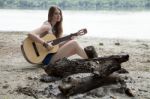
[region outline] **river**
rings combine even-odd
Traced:
[[[99,37],[112,38],[116,38],[145,39],[150,39],[150,12],[148,11],[137,11],[133,12],[127,11],[65,11],[67,10],[63,11],[63,18],[64,34],[68,34],[73,33],[77,31],[82,28],[87,28],[88,32],[89,33],[85,35],[87,36]],[[30,31],[36,28],[41,26],[43,22],[48,19],[47,18],[48,10],[32,10],[4,9],[0,9],[0,31]]]

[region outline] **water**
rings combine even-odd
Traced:
[[[82,28],[87,28],[88,32],[89,33],[85,35],[88,36],[99,37],[114,38],[128,38],[133,39],[131,38],[146,39],[150,39],[150,28],[149,30],[150,24],[150,12],[145,11],[135,12],[124,12],[106,11],[63,11],[63,18],[64,34],[68,34],[73,33],[77,31]],[[43,22],[47,19],[47,15],[48,11],[46,10],[12,10],[0,9],[0,31],[30,31],[36,28],[41,26]]]

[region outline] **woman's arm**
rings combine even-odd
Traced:
[[[34,30],[29,33],[28,36],[30,38],[36,42],[41,43],[42,45],[46,42],[44,40],[40,38],[40,35],[46,35],[49,31],[51,27],[50,25],[42,25],[41,27]]]

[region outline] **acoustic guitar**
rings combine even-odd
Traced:
[[[49,51],[47,48],[46,48],[41,44],[34,41],[28,37],[24,40],[21,46],[21,48],[23,55],[28,62],[34,64],[41,64],[43,60],[49,52],[50,53],[56,53],[58,51],[59,47],[59,43],[63,42],[64,41],[70,40],[73,36],[79,36],[83,35],[87,33],[87,30],[86,29],[82,29],[78,31],[79,32],[73,33],[71,34],[60,38],[56,38],[54,34],[47,33],[47,34],[40,38],[42,39],[46,42],[53,46]]]

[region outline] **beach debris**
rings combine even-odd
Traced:
[[[148,49],[149,49],[149,45],[144,43],[142,45],[141,43],[141,48]]]
[[[99,45],[101,46],[105,45],[104,44],[100,42]]]
[[[58,88],[58,86],[49,85],[49,86],[45,88],[43,92],[44,92],[45,96],[46,95],[48,96],[46,97],[57,96],[62,93],[60,91]]]
[[[84,50],[86,53],[89,59],[98,57],[98,55],[94,46],[88,46],[84,48]]]
[[[50,76],[46,74],[42,74],[44,75],[41,75],[40,81],[43,82],[51,82],[56,81],[61,79],[61,78],[53,76]]]
[[[128,96],[133,97],[135,96],[129,88],[127,88],[126,87],[125,92]]]
[[[121,44],[118,42],[116,42],[115,45],[119,46]]]
[[[7,89],[10,85],[8,84],[4,84],[6,85],[2,86],[3,89]]]
[[[38,92],[30,87],[18,87],[16,91],[16,92],[24,94],[30,96],[34,97],[35,99],[39,99],[37,93]]]
[[[145,61],[149,63],[150,61],[150,59],[148,59]]]
[[[125,73],[129,73],[126,69],[122,68],[120,70],[116,71],[117,73],[121,74]]]
[[[30,76],[26,78],[29,80],[38,80],[38,77],[32,77]]]

